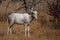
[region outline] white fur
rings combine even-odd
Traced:
[[[28,38],[30,36],[29,31],[29,25],[32,20],[31,15],[30,15],[27,13],[22,14],[20,13],[13,13],[9,15],[8,18],[9,24],[8,29],[8,33],[9,31],[11,35],[12,34],[11,29],[11,28],[14,23],[21,24],[25,25],[25,37],[27,34],[28,33]],[[35,16],[37,20],[37,14],[36,16],[37,12],[35,11],[33,11],[34,15],[32,16],[36,15]],[[28,32],[27,32],[27,31],[28,31]]]

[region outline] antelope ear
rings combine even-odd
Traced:
[[[35,14],[37,14],[37,11],[34,11]]]

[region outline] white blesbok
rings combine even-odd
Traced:
[[[37,11],[35,10],[31,10],[29,11],[31,12],[22,14],[18,13],[11,13],[8,17],[8,22],[9,24],[8,29],[8,33],[11,34],[12,34],[11,30],[11,26],[12,28],[13,24],[17,23],[18,24],[26,25],[24,26],[25,28],[25,35],[26,37],[28,32],[28,38],[30,36],[29,31],[29,25],[32,20],[33,22],[33,19],[37,19]]]

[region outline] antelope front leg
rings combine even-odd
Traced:
[[[27,24],[25,24],[25,38],[27,35]]]
[[[27,29],[28,29],[28,37],[30,37],[29,29],[29,25]]]

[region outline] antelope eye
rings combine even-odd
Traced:
[[[32,14],[34,14],[33,11]]]

